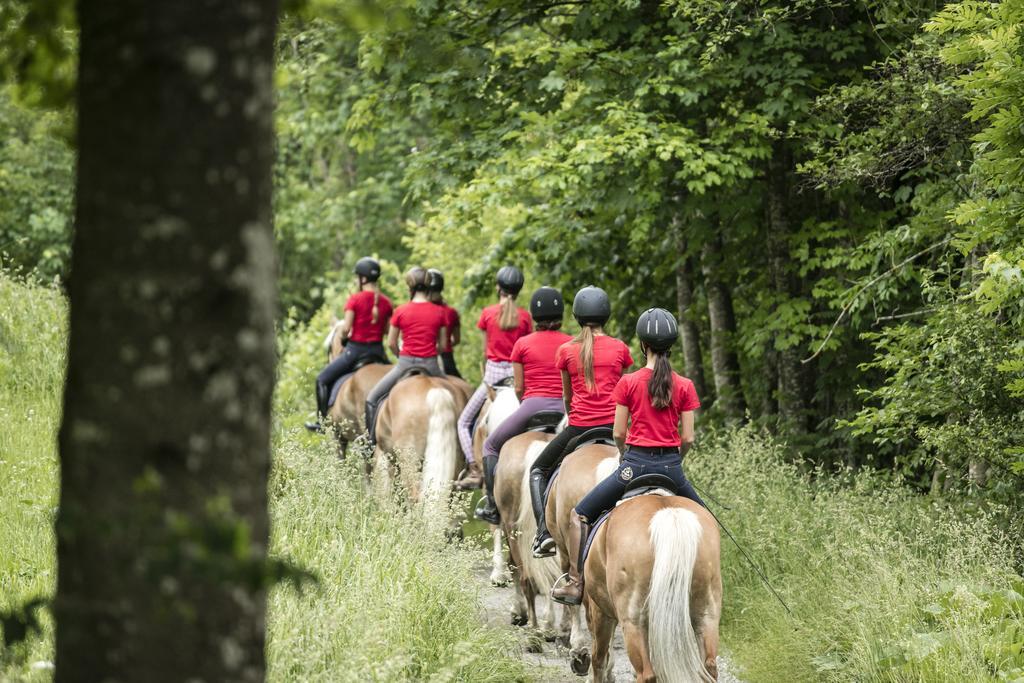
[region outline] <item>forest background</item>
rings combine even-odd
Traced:
[[[386,260],[388,292],[402,298],[398,274],[411,263],[444,270],[450,299],[463,310],[466,340],[458,354],[466,375],[477,378],[481,346],[471,330],[477,310],[491,300],[493,272],[507,262],[525,269],[529,288],[550,283],[570,296],[582,285],[599,284],[613,296],[612,333],[632,340],[632,320],[649,305],[677,311],[684,330],[676,365],[695,381],[702,399],[701,430],[743,423],[770,435],[799,475],[840,480],[856,471],[959,516],[979,515],[1014,548],[1011,564],[1020,572],[1021,494],[1024,490],[1024,202],[1024,3],[762,0],[340,3],[314,0],[289,5],[279,37],[275,215],[284,337],[339,310],[355,259],[373,253]],[[74,165],[73,90],[75,39],[70,2],[0,4],[0,257],[4,271],[60,288],[69,264]]]

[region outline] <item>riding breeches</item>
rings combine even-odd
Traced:
[[[341,354],[326,366],[316,377],[316,393],[318,404],[318,411],[322,414],[326,414],[328,407],[327,402],[334,384],[341,377],[351,372],[361,358],[369,356],[386,360],[387,356],[382,343],[360,343],[349,340]]]
[[[564,412],[564,404],[560,397],[530,397],[523,400],[516,411],[509,415],[486,439],[483,446],[483,457],[498,457],[503,444],[513,437],[524,432],[531,417],[541,412],[551,411]]]
[[[675,483],[677,494],[688,498],[706,507],[686,477],[682,467],[682,458],[678,455],[649,455],[627,450],[617,470],[595,486],[575,507],[577,513],[591,523],[595,522],[602,513],[613,508],[623,495],[630,481],[640,476],[650,474],[660,474],[668,477]]]
[[[454,356],[453,351],[448,351],[441,354],[443,368],[445,375],[457,377],[461,379],[462,377],[458,370]]]
[[[487,398],[489,387],[512,376],[513,371],[511,362],[488,360],[485,365],[483,381],[470,398],[458,420],[458,436],[467,463],[471,463],[475,460],[472,447],[473,443],[472,428],[478,414]]]
[[[367,430],[369,434],[371,443],[376,443],[375,429],[376,416],[380,405],[400,379],[412,368],[420,368],[431,376],[444,377],[436,356],[423,358],[408,356],[399,356],[398,362],[373,388],[367,395],[365,409]]]

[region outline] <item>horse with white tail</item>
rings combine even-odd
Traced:
[[[720,537],[716,521],[704,507],[682,496],[640,495],[620,503],[594,535],[584,568],[586,577],[584,603],[593,642],[591,680],[596,683],[609,683],[614,680],[610,656],[611,640],[617,623],[621,625],[629,659],[637,674],[637,683],[688,683],[716,681],[722,592],[720,569]]]
[[[550,433],[530,431],[508,440],[502,448],[496,471],[495,500],[502,519],[501,527],[508,541],[509,553],[508,565],[513,575],[515,591],[511,612],[512,625],[527,625],[541,632],[545,639],[550,641],[560,638],[568,642],[569,624],[567,610],[559,610],[548,594],[560,572],[557,561],[554,557],[538,558],[533,557],[531,546],[536,530],[536,522],[531,508],[529,484],[530,468],[537,457],[552,437]],[[548,603],[543,627],[538,624],[536,599],[540,594]],[[556,616],[560,612],[563,618],[556,625]]]

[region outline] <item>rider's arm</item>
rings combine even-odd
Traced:
[[[626,447],[625,441],[627,433],[629,414],[629,407],[617,403],[616,408],[613,429],[613,438],[620,453],[625,453]]]
[[[561,372],[563,398],[563,402],[566,415],[570,413],[571,402],[573,394],[570,375],[564,368]]]
[[[460,318],[456,317],[452,325],[451,332],[451,343],[453,347],[458,345],[461,341],[461,323]]]
[[[398,345],[399,331],[397,327],[393,326],[389,328],[387,340],[387,347],[397,358],[400,354],[400,350]]]
[[[351,333],[354,322],[354,311],[350,310],[346,310],[341,324],[338,331],[343,342],[348,339]]]
[[[680,453],[684,457],[695,441],[694,418],[694,411],[684,411],[681,417],[681,438]]]
[[[525,390],[524,370],[522,363],[516,362],[512,363],[513,370],[514,386],[514,390],[517,398],[521,401]]]
[[[442,326],[439,330],[437,339],[436,341],[437,355],[441,356],[444,350],[446,345],[447,335],[447,326]]]

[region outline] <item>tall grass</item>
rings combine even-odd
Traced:
[[[1002,536],[992,518],[1001,511],[973,512],[956,502],[920,497],[867,472],[846,478],[805,476],[787,461],[782,447],[750,429],[712,436],[688,457],[687,468],[695,483],[732,508],[718,514],[761,565],[792,610],[792,616],[775,600],[729,540],[723,536],[725,604],[723,641],[749,681],[953,681],[1024,680],[1024,624],[1024,586],[1013,554],[1020,540]]]

